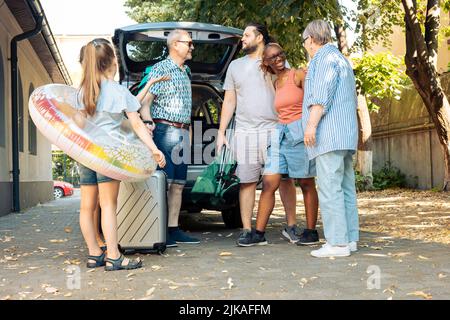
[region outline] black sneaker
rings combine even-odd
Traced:
[[[243,229],[239,236],[240,237],[236,240],[236,244],[239,245],[240,242],[244,242],[243,243],[250,241],[252,234],[252,230],[247,229]]]
[[[246,247],[258,245],[267,245],[268,243],[264,235],[257,234],[253,229],[252,232],[248,232],[248,229],[245,237],[240,237],[237,242],[238,247],[239,246]]]
[[[311,245],[318,244],[319,242],[319,236],[317,230],[313,229],[304,229],[303,233],[300,236],[300,238],[299,241],[295,244],[300,245]]]

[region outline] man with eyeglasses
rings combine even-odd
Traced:
[[[233,148],[238,165],[236,173],[240,180],[240,190],[239,199],[243,229],[237,241],[237,246],[244,246],[263,245],[267,244],[264,234],[252,229],[252,219],[255,202],[257,185],[262,173],[267,154],[267,150],[272,134],[276,127],[278,120],[277,114],[274,108],[274,91],[270,77],[265,77],[261,69],[262,55],[265,45],[272,41],[265,26],[257,23],[249,23],[245,29],[242,38],[242,48],[246,56],[233,61],[228,68],[224,85],[225,95],[221,113],[220,125],[217,142],[217,150],[221,149],[224,144]],[[280,195],[287,215],[295,216],[296,206],[296,188],[291,179],[284,179],[280,185]],[[236,111],[236,120],[235,133],[231,147],[225,137],[225,131],[233,116]],[[298,240],[298,235],[294,229],[289,236]]]
[[[187,177],[187,164],[186,156],[189,160],[190,146],[190,128],[192,104],[192,94],[189,68],[184,63],[192,58],[193,43],[188,31],[176,29],[170,32],[167,38],[167,44],[169,51],[169,56],[164,60],[154,65],[148,75],[148,79],[169,76],[170,79],[151,86],[143,101],[143,106],[141,110],[141,117],[149,124],[149,128],[153,133],[154,142],[164,154],[167,162],[164,168],[168,180],[168,235],[166,243],[166,247],[176,247],[178,243],[198,244],[199,240],[189,236],[178,227],[178,223],[182,200],[182,193]]]

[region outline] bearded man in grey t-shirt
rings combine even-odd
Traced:
[[[251,222],[255,201],[256,188],[262,172],[271,135],[275,129],[278,120],[274,105],[274,89],[270,78],[265,77],[260,67],[264,45],[272,41],[265,26],[255,23],[251,23],[245,28],[242,39],[242,48],[246,56],[232,62],[228,69],[224,85],[225,95],[221,113],[220,125],[217,142],[217,150],[220,151],[224,144],[230,147],[224,133],[236,110],[236,127],[232,145],[238,165],[236,173],[240,180],[240,207],[243,230],[237,241],[238,246],[267,245],[264,235],[251,228]],[[280,185],[280,195],[285,208],[288,225],[295,224],[296,204],[296,189],[292,179],[284,179]]]

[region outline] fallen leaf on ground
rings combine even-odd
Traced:
[[[230,256],[233,254],[230,252],[222,252],[218,255],[221,256]]]
[[[130,273],[125,277],[129,278],[136,275],[135,273]]]
[[[232,233],[229,234],[224,237],[228,238],[232,236],[234,234]]]
[[[439,279],[442,279],[447,277],[447,275],[443,273],[439,273],[438,276]]]
[[[307,284],[308,280],[306,278],[302,278],[299,282],[299,284],[301,287],[302,288]]]
[[[178,289],[178,286],[169,286],[170,289],[174,290]]]
[[[68,293],[63,296],[65,297],[71,297],[72,295],[72,293]]]
[[[30,272],[30,270],[26,270],[19,272],[19,274],[26,274]]]
[[[153,271],[157,271],[161,269],[162,269],[162,267],[158,265],[153,265],[152,267],[151,265],[151,268]]]
[[[431,300],[432,299],[432,295],[424,292],[422,291],[415,291],[407,294],[408,296],[412,295],[421,297],[427,300]]]
[[[397,253],[391,254],[392,256],[397,257],[403,257],[411,254],[411,252],[401,252]]]
[[[18,259],[14,257],[8,256],[4,256],[7,262],[8,261],[17,261]]]
[[[54,294],[58,292],[58,289],[53,287],[47,287],[46,286],[45,291],[50,294]]]
[[[0,299],[1,300],[11,300],[11,296],[9,295],[7,296],[6,296]]]
[[[423,256],[419,255],[418,258],[422,260],[429,260],[430,258]]]
[[[388,257],[388,255],[384,254],[364,254],[364,256],[380,257]]]
[[[52,239],[48,241],[51,243],[63,243],[69,241],[66,239]]]
[[[395,287],[395,285],[391,285],[390,287],[384,290],[383,289],[383,293],[390,292],[388,293],[395,294],[396,285]]]
[[[234,285],[234,284],[231,277],[229,277],[227,281],[229,291],[230,290],[231,290]]]
[[[150,288],[150,289],[146,291],[146,295],[147,297],[153,295],[153,291],[154,292],[156,288],[154,287]]]
[[[70,227],[65,227],[64,230],[66,233],[72,233],[72,228]]]

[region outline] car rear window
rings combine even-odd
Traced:
[[[129,59],[134,62],[140,63],[144,62],[151,63],[156,63],[166,58],[168,54],[168,50],[165,42],[150,42],[148,41],[134,40],[126,43],[126,51]],[[214,64],[219,63],[226,57],[232,46],[226,44],[208,43],[194,42],[194,46],[192,62],[197,62]]]

